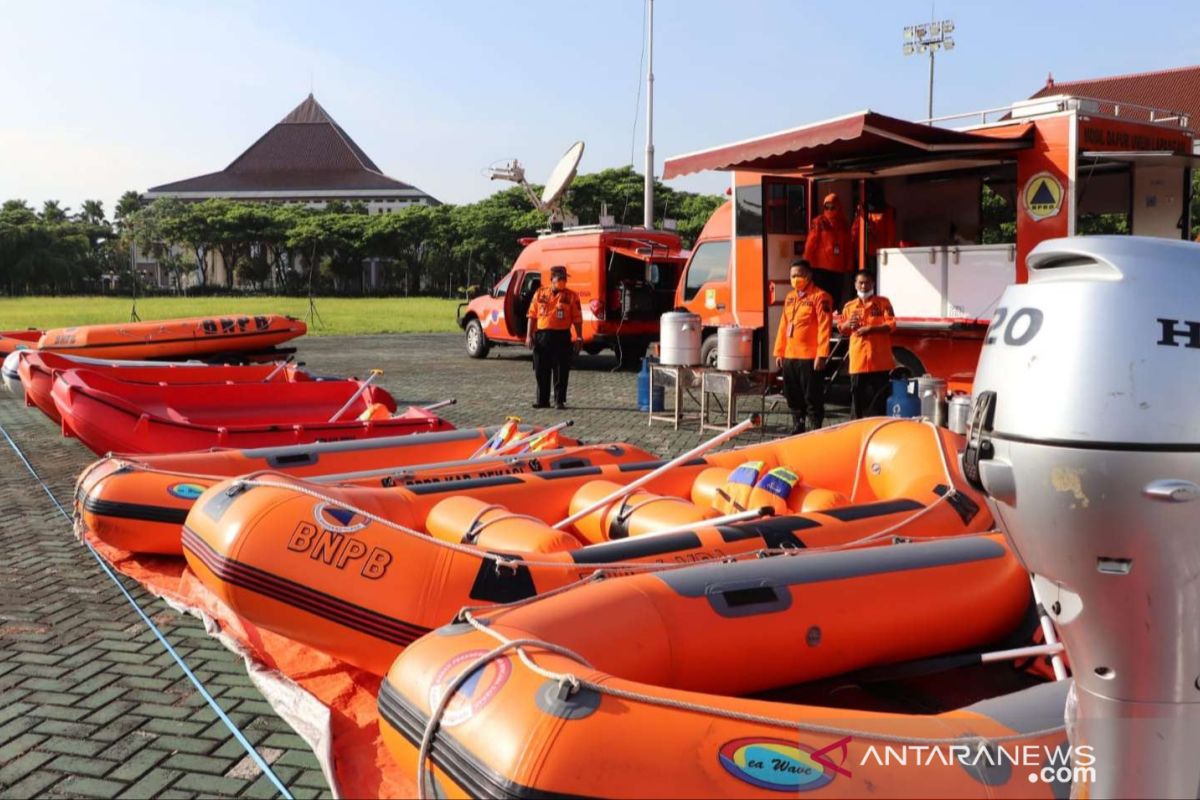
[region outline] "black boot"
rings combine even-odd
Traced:
[[[808,429],[813,431],[818,430],[823,426],[823,418],[809,417],[806,424]]]
[[[798,435],[806,432],[806,426],[803,416],[793,415],[793,425],[788,435]]]

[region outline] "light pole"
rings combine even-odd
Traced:
[[[929,61],[928,113],[927,118],[928,124],[933,125],[933,99],[935,52],[939,49],[952,50],[956,44],[950,36],[955,28],[953,20],[944,20],[940,22],[923,23],[903,28],[903,52],[906,57],[917,53],[928,53]]]

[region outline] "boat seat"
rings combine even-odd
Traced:
[[[473,544],[487,550],[545,553],[575,550],[581,546],[580,542],[568,532],[555,529],[542,520],[527,515],[515,513],[500,505],[487,503],[466,495],[455,495],[438,502],[427,515],[425,529],[433,538],[458,544]]]
[[[670,528],[698,524],[719,514],[710,505],[697,505],[686,498],[640,491],[635,492],[583,517],[575,522],[575,529],[580,538],[591,544],[640,535]],[[604,480],[594,480],[581,485],[570,501],[570,512],[573,514],[601,500],[621,488],[620,484]]]

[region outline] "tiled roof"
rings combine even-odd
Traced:
[[[1190,118],[1188,127],[1194,130],[1200,128],[1200,65],[1158,71],[1083,80],[1057,81],[1049,77],[1045,86],[1030,98],[1062,94],[1072,95],[1152,107],[1158,109],[1184,113]],[[1148,118],[1148,114],[1140,117],[1133,113],[1134,118]],[[1123,117],[1128,111],[1122,110]]]
[[[311,95],[261,137],[222,171],[156,186],[148,191],[153,194],[238,192],[323,191],[421,191],[408,184],[386,176]]]

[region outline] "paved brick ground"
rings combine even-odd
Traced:
[[[110,797],[273,796],[270,786],[88,554],[6,444],[0,443],[0,632],[0,794],[5,797],[57,796]],[[308,339],[298,354],[315,372],[362,375],[375,366],[386,371],[381,381],[401,402],[424,404],[454,396],[459,402],[444,415],[458,425],[493,424],[512,412],[539,424],[575,419],[573,433],[590,441],[623,440],[662,454],[681,452],[704,439],[693,424],[677,432],[668,425],[647,426],[645,414],[636,411],[635,375],[614,370],[611,356],[580,357],[572,374],[568,411],[532,410],[533,376],[527,351],[499,347],[484,361],[467,359],[458,334]],[[314,757],[285,723],[275,716],[246,676],[241,662],[208,636],[196,620],[177,614],[127,581],[128,587],[297,798],[329,795]],[[36,411],[0,398],[0,420],[62,501],[69,499],[75,477],[91,459],[80,444],[59,438],[57,428]],[[768,417],[769,431],[788,423],[785,412]]]

